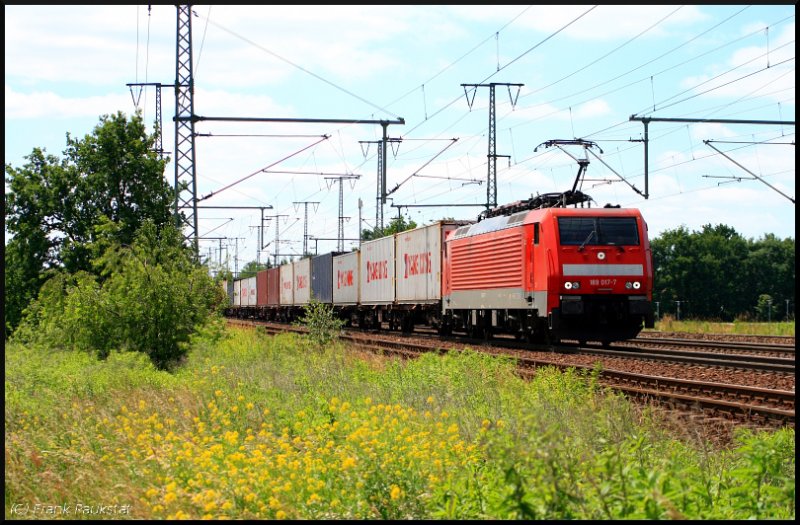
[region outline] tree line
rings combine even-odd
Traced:
[[[791,238],[781,239],[772,234],[767,234],[756,240],[746,239],[729,226],[708,224],[699,231],[690,232],[684,227],[667,231],[651,241],[654,269],[653,301],[658,303],[659,313],[677,316],[679,304],[682,317],[730,321],[735,319],[762,320],[794,319],[795,299],[795,240]]]

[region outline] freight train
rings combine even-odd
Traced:
[[[256,276],[222,283],[231,300],[226,316],[288,322],[298,318],[311,298],[332,305],[335,313],[350,326],[411,332],[415,326],[429,326],[444,334],[458,332],[487,339],[496,334],[510,334],[527,341],[553,343],[566,339],[582,342],[598,341],[605,345],[636,336],[643,327],[653,327],[652,293],[653,267],[646,223],[638,209],[576,207],[588,199],[578,191],[540,196],[483,212],[476,222],[446,220],[362,243],[359,249],[346,253],[333,252],[303,259],[259,272]]]

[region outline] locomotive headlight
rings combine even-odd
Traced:
[[[580,288],[580,283],[576,281],[572,283],[572,289],[577,290]]]
[[[572,289],[573,285],[573,283],[571,282],[566,282],[564,285],[565,289],[570,290]]]
[[[633,282],[633,288],[639,290],[641,286],[641,283],[637,281],[635,282]]]
[[[633,286],[633,284],[629,281],[628,280],[625,284],[626,289],[631,289]]]

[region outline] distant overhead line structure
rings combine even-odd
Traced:
[[[195,115],[193,99],[194,91],[191,19],[191,4],[177,5],[176,53],[175,108],[175,209],[176,222],[189,230],[186,237],[192,239],[195,253],[199,253],[198,239],[197,188],[194,144],[196,135],[194,127],[196,122],[204,121],[253,122],[295,122],[318,123],[359,124],[379,124],[383,126],[383,140],[385,145],[388,124],[405,124],[404,119],[390,120],[338,119],[259,118],[255,117],[206,117]],[[189,211],[185,214],[180,213],[185,210]]]
[[[645,184],[644,195],[646,200],[649,195],[648,189],[649,171],[648,124],[651,122],[673,122],[696,123],[746,124],[759,125],[795,125],[795,121],[752,120],[730,119],[713,119],[691,118],[668,118],[646,117],[638,117],[632,114],[629,121],[641,121],[644,126],[644,150]],[[716,150],[721,154],[720,150]],[[710,146],[707,141],[706,144]]]

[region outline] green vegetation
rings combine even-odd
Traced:
[[[80,518],[75,505],[114,508],[113,518],[424,519],[795,519],[795,439],[793,428],[772,432],[741,432],[730,448],[715,448],[697,438],[679,440],[667,434],[654,414],[641,415],[623,397],[602,390],[591,377],[542,368],[530,383],[517,378],[511,361],[468,351],[426,356],[412,361],[358,358],[335,343],[315,352],[302,351],[308,345],[295,335],[266,337],[257,330],[232,330],[214,340],[197,337],[184,366],[172,373],[156,370],[142,354],[114,351],[102,362],[80,352],[44,351],[12,343],[5,351],[5,518]],[[40,507],[35,515],[35,504],[54,505],[71,504],[65,513]]]
[[[195,264],[190,250],[182,244],[182,234],[171,225],[164,226],[159,235],[154,224],[146,221],[129,248],[112,243],[102,256],[94,260],[102,279],[86,272],[80,272],[74,275],[59,273],[45,283],[38,297],[25,312],[25,316],[13,339],[30,344],[37,344],[49,349],[64,349],[88,351],[106,359],[113,350],[126,350],[145,353],[158,368],[167,368],[177,363],[185,356],[190,335],[211,319],[212,314],[223,306],[226,297],[221,287],[213,282],[206,269]]]
[[[392,218],[389,222],[389,224],[382,229],[376,226],[373,230],[368,229],[362,230],[361,240],[364,241],[372,240],[391,235],[408,230],[414,229],[418,226],[415,221],[400,216]]]
[[[6,164],[5,224],[8,234],[6,239],[4,307],[6,339],[22,320],[22,312],[38,294],[40,288],[56,271],[76,275],[81,271],[98,275],[92,262],[106,250],[108,240],[128,247],[145,221],[149,220],[159,229],[174,222],[171,208],[175,194],[163,174],[167,159],[162,159],[153,151],[155,138],[148,136],[140,114],[136,114],[129,121],[122,113],[102,117],[92,133],[79,140],[72,139],[67,133],[67,147],[63,161],[36,147],[26,159],[30,162],[19,169]]]
[[[730,227],[722,225],[706,225],[699,231],[689,233],[685,227],[665,232],[651,241],[654,269],[653,301],[657,302],[660,313],[673,315],[679,319],[698,319],[728,321],[789,321],[794,319],[796,254],[794,238],[780,239],[769,233],[759,240],[747,240]]]
[[[728,323],[693,320],[685,320],[677,321],[671,316],[667,315],[655,323],[655,331],[676,332],[718,334],[760,335],[771,336],[795,336],[795,322],[774,322],[770,323],[758,322],[749,322],[737,320]]]
[[[324,348],[337,339],[341,329],[346,322],[335,315],[333,305],[322,303],[313,297],[304,307],[304,315],[300,319],[298,324],[302,325],[307,328],[308,332],[306,339],[310,342],[312,346],[319,348]]]

